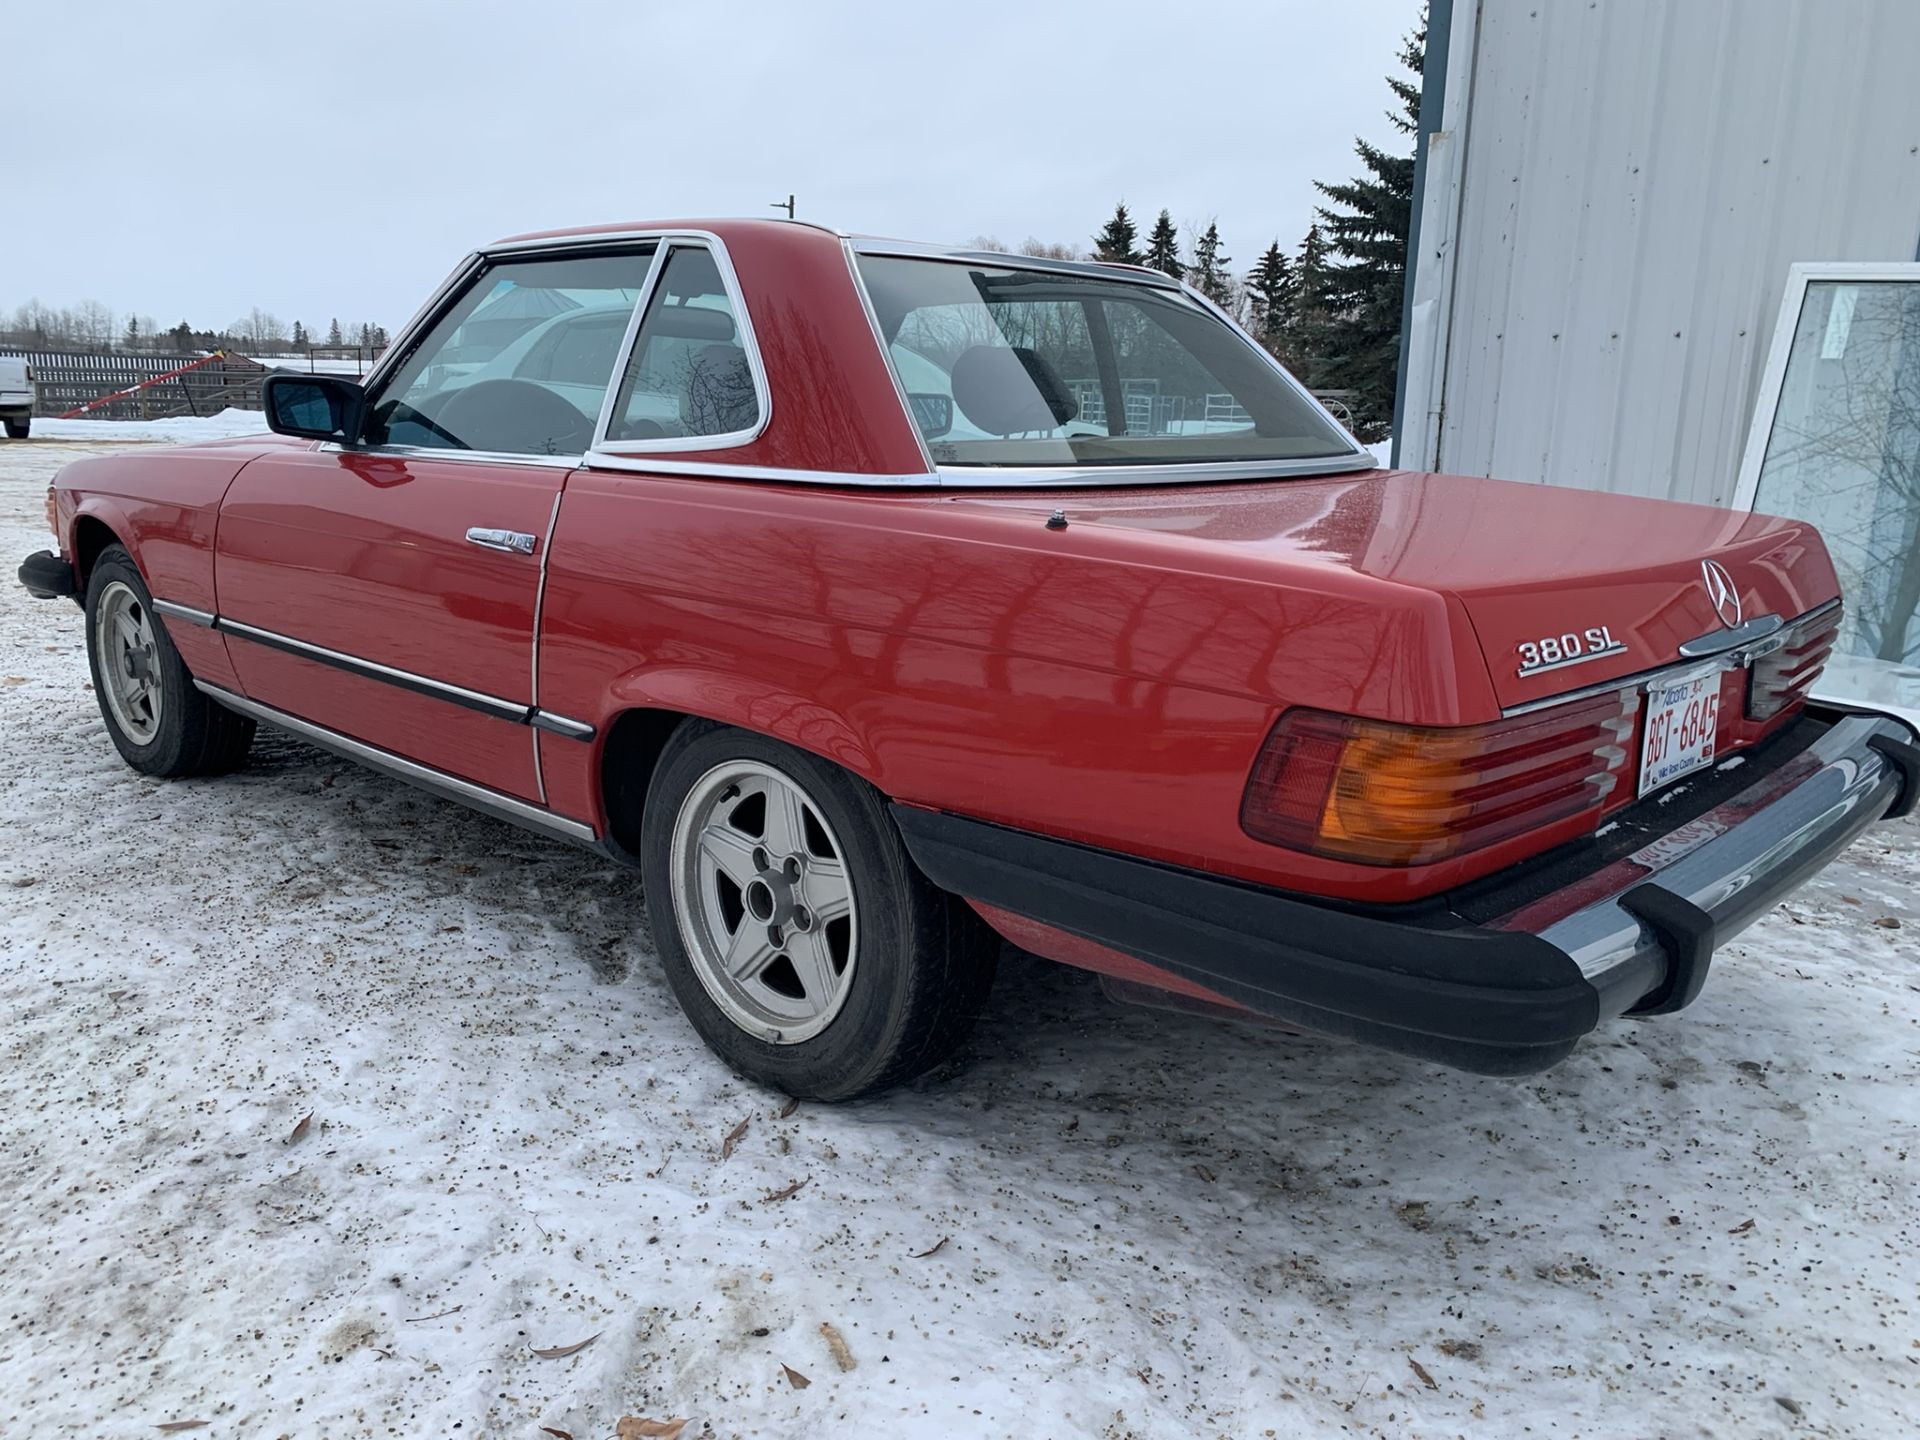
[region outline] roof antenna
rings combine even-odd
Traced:
[[[784,209],[789,220],[793,220],[795,213],[795,195],[790,193],[788,197],[783,201],[770,202],[769,208]]]

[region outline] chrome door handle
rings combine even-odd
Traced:
[[[536,537],[528,533],[495,528],[473,527],[466,530],[466,540],[472,544],[505,552],[530,555],[535,551]]]

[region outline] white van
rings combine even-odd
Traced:
[[[0,355],[0,423],[4,423],[5,433],[10,439],[28,438],[36,395],[32,368],[23,357]]]

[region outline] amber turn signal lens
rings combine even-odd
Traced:
[[[1372,864],[1424,864],[1462,854],[1603,806],[1626,770],[1640,699],[1634,688],[1489,724],[1461,727],[1412,727],[1306,710],[1289,711],[1275,726],[1255,763],[1241,809],[1241,826],[1256,839],[1313,853]]]
[[[56,545],[59,539],[56,492],[53,486],[49,485],[46,492],[44,502],[44,512],[48,528],[55,535]]]

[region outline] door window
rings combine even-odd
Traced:
[[[703,246],[675,245],[669,252],[637,335],[615,399],[607,440],[614,442],[696,439],[706,442],[750,435],[761,422],[762,402],[740,321],[713,254]]]
[[[588,448],[617,360],[618,350],[651,263],[651,247],[627,252],[496,261],[483,269],[409,352],[375,399],[368,438],[372,443],[524,455],[578,456]]]

